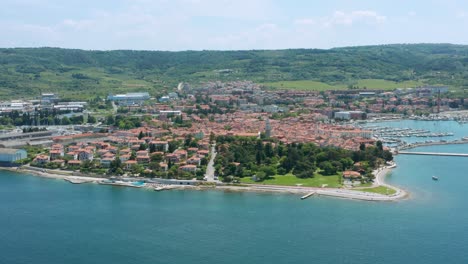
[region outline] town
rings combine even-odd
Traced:
[[[431,118],[431,114],[465,107],[465,98],[448,98],[448,87],[423,87],[398,89],[390,91],[363,89],[320,91],[269,90],[251,81],[211,82],[193,86],[187,83],[180,83],[173,91],[157,96],[144,92],[110,95],[104,98],[97,97],[85,102],[73,102],[52,93],[44,93],[32,100],[16,100],[0,103],[0,124],[3,128],[0,138],[2,164],[13,166],[18,163],[32,170],[57,170],[73,172],[67,175],[92,175],[96,177],[133,176],[176,180],[183,184],[197,184],[201,182],[240,181],[230,173],[257,181],[263,178],[258,175],[274,175],[281,169],[283,175],[291,172],[292,166],[276,167],[268,171],[259,159],[256,165],[262,165],[242,174],[231,167],[240,165],[234,159],[230,162],[223,160],[227,147],[216,143],[218,137],[247,138],[273,146],[297,144],[311,144],[324,148],[337,148],[353,152],[382,143],[375,138],[373,130],[356,126],[359,121],[369,119]],[[363,184],[373,180],[369,173],[378,167],[374,160],[363,168],[362,160],[350,160],[318,165],[320,171],[330,170],[341,175],[334,183],[322,184],[339,187],[346,181],[348,185]],[[381,157],[383,162],[392,162],[388,147],[383,147],[386,152]],[[313,166],[305,171],[310,175],[301,174],[304,178],[313,177],[317,168]],[[454,118],[464,123],[466,116],[461,115]],[[300,170],[296,168],[294,175],[298,176]]]

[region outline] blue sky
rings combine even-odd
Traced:
[[[0,0],[0,47],[56,47],[101,50],[126,49],[151,50],[227,50],[252,49],[319,48],[398,43],[445,43],[468,44],[468,1],[446,0],[405,0],[241,0],[122,0]]]

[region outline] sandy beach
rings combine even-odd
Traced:
[[[185,186],[173,185],[170,189],[208,190],[233,191],[265,192],[286,193],[302,195],[314,193],[310,196],[319,195],[350,199],[369,201],[394,201],[402,199],[406,197],[407,193],[403,190],[385,183],[384,179],[394,166],[387,166],[374,171],[375,177],[374,187],[379,186],[384,186],[396,190],[396,193],[392,195],[386,195],[362,191],[355,189],[323,188],[312,187],[292,186],[265,185],[255,184],[232,185],[224,184],[220,184],[215,187],[193,186],[183,185]],[[30,169],[26,167],[22,167],[18,168],[14,167],[12,168],[1,168],[1,169],[15,172],[26,173],[36,176],[53,179],[66,180],[73,183],[99,183],[104,180],[107,178],[102,178],[81,176],[67,175],[54,173],[54,170],[42,170]],[[147,184],[144,188],[154,188],[153,184]]]

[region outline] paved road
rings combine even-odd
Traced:
[[[211,157],[208,163],[206,171],[205,177],[207,180],[208,181],[213,182],[215,181],[214,176],[215,169],[214,166],[214,160],[217,154],[215,148],[215,144],[213,144],[211,150]]]
[[[114,103],[114,101],[111,102],[112,105],[114,114],[116,114],[118,109],[117,105]]]

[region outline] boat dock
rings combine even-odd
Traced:
[[[468,157],[468,154],[464,153],[451,153],[433,152],[417,152],[403,151],[399,151],[398,154],[411,155],[423,155],[440,156],[449,156],[464,157]]]
[[[73,184],[78,184],[89,183],[94,182],[94,180],[88,179],[75,178],[71,177],[66,177],[68,178],[64,178],[64,180]]]
[[[301,201],[302,200],[309,198],[309,197],[314,195],[316,192],[314,191],[312,192],[311,192],[301,197]]]
[[[125,187],[140,188],[144,186],[143,184],[137,184],[129,182],[117,181],[100,181],[99,184],[106,185],[118,186]]]

